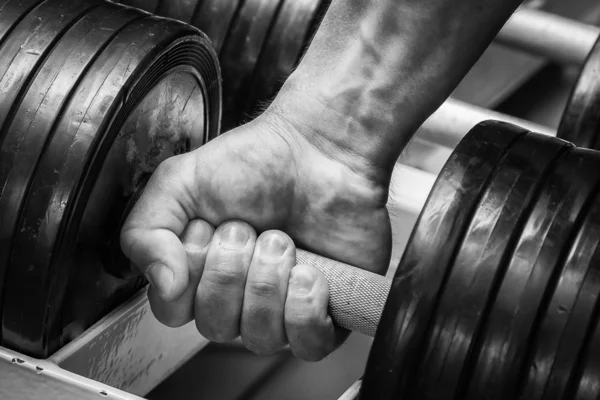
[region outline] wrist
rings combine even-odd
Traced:
[[[333,161],[341,163],[355,173],[382,187],[388,187],[397,155],[391,155],[386,158],[371,139],[365,128],[361,125],[351,116],[336,108],[325,98],[317,93],[307,91],[295,85],[293,80],[288,80],[278,96],[261,116],[268,123],[275,126],[288,140],[305,142]]]

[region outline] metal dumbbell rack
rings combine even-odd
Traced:
[[[37,360],[0,347],[0,376],[4,377],[0,390],[0,399],[20,400],[33,398],[64,399],[140,399],[210,342],[199,336],[193,323],[178,329],[170,329],[158,323],[152,315],[144,289],[138,294],[105,317],[47,360]],[[391,203],[395,209],[393,214],[394,231],[396,255],[392,261],[395,265],[417,217],[435,180],[435,175],[398,164],[394,177],[394,187],[410,187],[411,191],[393,199]],[[361,385],[358,381],[340,399],[354,399]]]

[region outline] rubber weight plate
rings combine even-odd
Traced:
[[[502,278],[514,241],[528,216],[531,202],[535,199],[535,193],[553,163],[570,145],[554,138],[531,133],[520,138],[499,163],[488,187],[483,194],[456,255],[432,322],[431,332],[421,358],[414,389],[411,393],[413,399],[436,399],[461,398],[460,392],[464,379],[471,374],[469,356],[476,351],[478,335]]]
[[[218,134],[220,110],[220,80],[217,58],[207,38],[197,30],[183,23],[156,17],[146,17],[127,24],[96,57],[92,65],[77,85],[73,96],[55,124],[53,134],[39,163],[24,209],[18,231],[29,233],[17,236],[8,276],[2,327],[6,344],[22,352],[38,357],[45,357],[69,339],[68,333],[83,330],[144,282],[119,280],[107,274],[101,261],[130,195],[135,192],[137,181],[153,171],[164,158],[198,147]]]
[[[258,58],[268,33],[272,21],[276,15],[281,0],[247,0],[242,3],[225,42],[220,58],[223,75],[223,130],[226,131],[236,127],[243,121],[246,104],[249,96],[252,83],[252,78],[257,65]]]
[[[447,278],[447,271],[456,249],[462,238],[478,203],[498,163],[519,137],[526,134],[526,130],[498,122],[486,122],[478,125],[468,133],[456,148],[440,173],[415,226],[395,276],[369,356],[361,392],[360,399],[389,399],[406,398],[410,382],[415,379],[414,370],[422,355],[423,340],[428,330],[428,326],[440,292]]]
[[[29,12],[39,4],[43,2],[43,0],[0,0],[0,47],[4,42],[5,38],[20,21],[27,16]]]
[[[597,400],[600,394],[600,309],[597,298],[594,313],[592,319],[593,323],[592,328],[586,336],[585,345],[579,356],[579,361],[577,371],[572,377],[565,398],[569,399],[584,400]],[[600,261],[600,252],[598,249],[594,257],[595,261]],[[596,204],[600,203],[600,199],[596,199]],[[594,268],[598,268],[599,263],[596,263]]]
[[[532,210],[513,251],[502,283],[488,317],[478,353],[474,355],[475,363],[465,399],[480,399],[483,395],[493,399],[516,398],[518,389],[525,370],[528,366],[527,357],[531,338],[539,327],[539,320],[545,310],[545,293],[555,285],[564,260],[564,246],[577,230],[576,221],[583,209],[597,179],[592,171],[599,166],[598,160],[581,156],[580,150],[570,149],[559,159],[541,187]]]
[[[600,38],[590,53],[583,68],[578,81],[571,93],[570,99],[566,106],[557,134],[561,138],[570,141],[578,146],[600,150]]]
[[[539,368],[541,376],[548,376],[543,398],[548,400],[555,399],[572,398],[572,393],[568,393],[572,377],[576,375],[582,351],[585,347],[587,333],[593,328],[594,311],[600,294],[600,197],[597,192],[591,203],[591,210],[583,219],[583,225],[576,237],[570,250],[556,290],[550,303],[542,329],[538,335],[537,352],[531,365]],[[560,342],[557,351],[542,351],[544,345],[561,331]],[[538,375],[536,369],[530,367],[530,376]],[[565,324],[564,329],[560,329],[561,322]],[[545,359],[541,358],[545,353],[549,357]],[[544,338],[544,332],[548,332],[549,336]],[[572,298],[576,293],[576,298],[573,303]],[[544,329],[547,324],[549,331]]]
[[[580,292],[587,269],[586,263],[573,263],[568,259],[564,262],[576,237],[576,232],[570,236],[556,236],[549,239],[563,239],[553,243],[565,243],[562,247],[561,262],[553,273],[552,280],[548,288],[551,298],[543,304],[545,308],[541,323],[530,346],[525,384],[522,391],[523,397],[532,400],[545,398],[545,390],[554,366],[563,336],[565,332],[575,302]],[[597,172],[600,168],[600,153],[584,149],[576,149],[571,152],[571,157],[562,161],[566,163],[570,162],[571,174],[578,176],[581,180],[575,188],[577,193],[567,190],[563,190],[563,196],[577,199],[574,210],[565,215],[567,219],[567,229],[581,224],[586,217],[600,179]],[[575,322],[578,326],[578,330],[584,332],[589,322],[584,318]],[[578,343],[567,343],[574,348],[576,355]],[[564,183],[556,181],[555,186],[564,188]],[[597,235],[589,239],[592,243],[598,239]],[[580,252],[590,249],[575,249]]]
[[[15,117],[6,123],[7,128],[3,132],[4,139],[0,148],[0,180],[2,190],[0,194],[0,218],[4,222],[0,227],[4,244],[0,249],[0,296],[2,296],[4,279],[9,256],[11,251],[16,227],[27,191],[37,164],[54,123],[71,92],[97,52],[122,25],[136,17],[142,16],[139,12],[105,3],[91,10],[74,24],[60,39],[36,71],[32,71],[33,76],[29,85],[20,95],[21,101],[15,101],[11,112]]]
[[[55,41],[90,8],[99,5],[103,0],[86,0],[76,1],[68,0],[54,1],[50,0],[42,3],[28,14],[6,37],[0,51],[0,85],[3,89],[0,93],[0,140],[3,140],[5,133],[5,125],[10,122],[12,115],[11,110],[22,88],[26,87],[34,72],[47,55],[47,51],[51,49]]]
[[[293,71],[303,50],[311,24],[319,7],[320,0],[281,0],[282,4],[280,10],[262,50],[255,70],[252,84],[250,88],[245,109],[245,115],[255,115],[262,102],[272,99],[278,93],[284,82]]]
[[[191,21],[192,25],[197,27],[204,32],[209,37],[216,52],[220,55],[232,23],[242,0],[199,0],[199,4]]]
[[[194,15],[199,2],[202,2],[202,0],[163,0],[157,8],[155,12],[157,15],[164,16],[170,18],[176,19],[183,22],[190,23]]]

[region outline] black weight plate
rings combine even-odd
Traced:
[[[220,54],[225,42],[232,23],[242,0],[199,0],[200,2],[192,19],[191,24],[197,27],[201,30],[209,37],[216,52]]]
[[[592,320],[593,320],[592,329],[589,331],[585,341],[585,346],[579,357],[578,369],[572,378],[565,399],[584,400],[597,400],[600,396],[600,304],[597,303]],[[598,251],[594,259],[600,260],[600,251]]]
[[[162,1],[176,1],[174,0],[120,0],[119,2],[124,5],[125,5],[137,8],[150,13],[155,13],[160,4],[158,4]]]
[[[579,78],[571,93],[559,126],[557,136],[573,143],[578,146],[600,150],[600,37],[589,55],[583,67]]]
[[[574,241],[565,263],[565,267],[561,276],[556,290],[548,308],[546,319],[538,336],[536,355],[533,360],[532,365],[542,366],[540,370],[541,374],[549,374],[544,394],[544,400],[570,398],[566,392],[569,388],[570,378],[575,375],[579,357],[584,346],[587,333],[593,326],[592,321],[595,307],[600,296],[600,195],[598,192],[592,202],[590,211],[583,220],[583,225]],[[555,355],[542,351],[542,346],[561,331],[560,343]],[[554,324],[560,325],[561,322],[565,324],[564,330]],[[536,369],[531,368],[530,373],[537,373]],[[544,329],[546,324],[550,325],[548,330]],[[548,357],[542,358],[544,352]],[[576,299],[572,298],[577,292]],[[554,360],[553,364],[547,361]],[[551,372],[546,368],[551,367]]]
[[[544,298],[546,291],[556,283],[557,274],[562,266],[563,247],[576,231],[575,223],[598,178],[594,176],[600,165],[600,158],[583,155],[579,149],[571,149],[559,159],[543,184],[529,217],[516,244],[494,303],[488,315],[485,329],[482,334],[479,353],[474,355],[475,363],[465,399],[479,399],[483,396],[495,399],[515,398],[524,370],[527,366],[527,353],[531,338],[538,326],[544,311]]]
[[[52,136],[41,158],[28,195],[19,229],[30,234],[17,236],[8,275],[2,328],[5,343],[22,352],[38,357],[45,357],[64,343],[70,330],[78,331],[88,326],[140,285],[140,281],[123,281],[109,276],[101,262],[103,255],[130,195],[135,191],[136,179],[146,172],[151,172],[164,157],[199,146],[219,133],[220,80],[217,58],[207,38],[195,29],[177,21],[154,17],[147,17],[130,23],[115,36],[96,58],[55,125]]]
[[[320,0],[282,0],[282,4],[275,22],[264,45],[254,72],[253,79],[245,109],[246,115],[254,115],[263,102],[269,101],[277,94],[284,82],[292,72],[305,45],[305,41],[311,24],[319,7]]]
[[[156,10],[155,14],[162,16],[175,19],[183,22],[190,23],[194,15],[199,2],[202,2],[202,0],[166,0],[161,2]]]
[[[415,226],[396,273],[369,356],[360,396],[361,399],[393,399],[404,398],[411,383],[415,378],[414,370],[422,355],[421,349],[438,296],[447,276],[449,264],[473,214],[482,192],[486,187],[498,163],[503,156],[526,131],[516,127],[498,122],[486,122],[478,125],[469,132],[456,148],[440,173]]]
[[[555,138],[531,133],[520,139],[499,163],[490,183],[483,194],[455,256],[445,288],[442,293],[432,323],[411,394],[413,399],[436,399],[461,398],[459,392],[465,376],[469,375],[470,355],[476,351],[477,338],[489,306],[501,281],[514,241],[527,218],[531,203],[535,200],[535,193],[555,160],[566,150],[573,146]]]
[[[242,3],[230,30],[220,56],[223,78],[223,130],[227,131],[239,125],[243,121],[246,102],[249,96],[252,82],[252,77],[257,66],[257,61],[273,20],[276,15],[281,0],[247,0]]]
[[[44,0],[2,0],[0,3],[0,46],[2,45],[7,35],[11,32],[15,25],[19,23],[22,19],[26,17],[29,12]]]
[[[65,0],[50,0],[42,3],[28,14],[6,37],[4,43],[0,48],[0,103],[0,142],[4,139],[6,124],[10,122],[12,116],[11,109],[22,88],[27,86],[39,64],[44,61],[48,51],[53,47],[54,43],[68,27],[78,20],[88,9],[101,3],[101,0],[83,0],[79,1]]]
[[[96,54],[112,35],[127,22],[142,15],[134,10],[106,3],[91,10],[68,30],[39,67],[20,103],[13,104],[14,116],[4,133],[4,140],[0,147],[0,181],[2,188],[0,195],[0,218],[3,222],[0,229],[4,246],[0,247],[0,296],[2,296],[5,273],[13,242],[14,235],[20,234],[15,231],[24,199],[37,164],[56,118],[60,115],[60,110],[68,100],[74,87]]]

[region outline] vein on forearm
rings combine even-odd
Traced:
[[[416,129],[448,96],[480,55],[509,16],[520,5],[520,0],[408,0],[338,1],[334,0],[303,61],[286,85],[291,92],[300,92],[315,98],[337,116],[335,123],[319,128],[329,141],[336,142],[343,147],[354,147],[368,159],[395,160]]]

